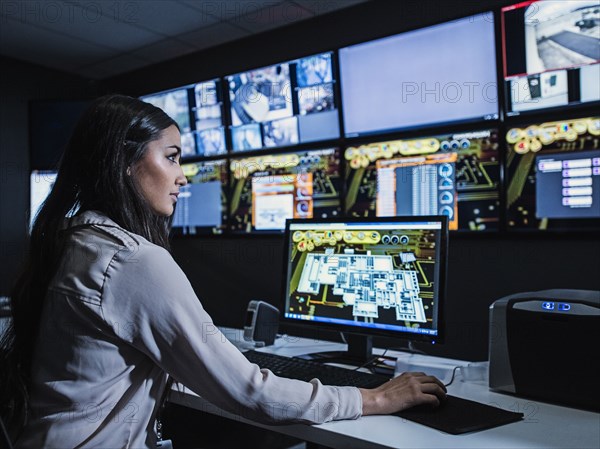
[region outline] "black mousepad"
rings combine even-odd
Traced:
[[[454,435],[487,429],[518,421],[523,419],[524,414],[509,411],[493,406],[453,396],[447,394],[447,400],[438,407],[434,408],[427,406],[418,406],[393,414],[395,415]]]

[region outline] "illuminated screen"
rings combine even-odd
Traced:
[[[504,72],[508,116],[550,108],[572,106],[600,100],[600,7],[597,0],[562,1],[546,0],[542,1],[529,1],[502,8],[502,25]]]
[[[600,230],[600,117],[592,117],[525,125],[509,129],[506,136],[507,148],[506,174],[507,190],[506,198],[508,229],[577,230],[589,229]]]
[[[285,320],[304,326],[322,326],[368,334],[386,333],[391,336],[436,341],[440,336],[446,252],[447,219],[442,216],[432,217],[408,217],[306,221],[293,220],[288,223],[285,236],[285,288],[283,313]]]
[[[494,26],[493,15],[489,13],[470,17],[343,48],[339,50],[341,88],[345,134],[350,137],[444,124],[498,119],[498,111]]]
[[[231,221],[233,230],[242,232],[265,231],[284,231],[286,219],[296,218],[335,217],[341,213],[340,198],[341,179],[339,150],[335,149],[324,149],[242,158],[231,159]]]
[[[233,151],[244,151],[267,148],[291,146],[303,143],[339,138],[339,120],[334,91],[335,78],[333,74],[332,53],[324,53],[226,77],[228,83],[231,106]]]
[[[139,97],[144,101],[152,104],[162,109],[172,118],[176,121],[180,128],[182,144],[182,159],[198,156],[214,156],[226,153],[220,84],[220,80],[211,80],[171,90]]]
[[[227,212],[227,204],[226,199],[228,176],[226,159],[183,164],[182,168],[188,181],[186,186],[181,187],[172,225],[174,234],[192,234],[212,233],[216,234],[221,233],[226,228]]]
[[[30,175],[30,228],[33,224],[33,222],[43,203],[46,199],[53,187],[57,176],[57,171],[45,171],[33,170]]]
[[[500,177],[498,132],[494,129],[469,132],[452,133],[428,137],[380,142],[347,148],[344,153],[346,161],[345,173],[346,191],[345,209],[348,216],[365,217],[407,215],[444,215],[449,218],[449,230],[469,230],[476,231],[497,230],[499,226],[499,183]]]

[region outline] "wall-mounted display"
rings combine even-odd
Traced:
[[[494,19],[492,14],[481,14],[339,49],[340,75],[345,136],[352,137],[454,123],[472,122],[498,119],[497,74],[495,52]]]
[[[510,128],[507,132],[506,186],[507,224],[508,229],[519,230],[533,229],[542,230],[600,230],[600,117],[596,116],[538,123],[530,123]]]
[[[447,215],[449,220],[449,230],[487,231],[499,229],[499,193],[500,173],[498,133],[495,128],[474,131],[451,133],[427,137],[385,141],[347,148],[344,153],[346,164],[345,176],[346,186],[345,206],[347,215],[358,217],[412,215]]]
[[[289,218],[329,218],[338,216],[341,212],[340,199],[341,180],[339,151],[335,149],[323,149],[232,159],[230,163],[231,173],[231,227],[233,231],[242,232],[269,231],[283,231],[285,227],[285,220]]]
[[[244,151],[297,145],[303,143],[334,139],[339,138],[339,120],[335,96],[332,51],[249,71],[226,77],[231,105],[231,130],[233,151]]]
[[[187,185],[180,188],[180,193],[173,218],[173,233],[187,235],[212,233],[219,234],[226,228],[227,220],[227,201],[228,171],[227,160],[221,159],[208,161],[189,163],[181,166],[188,181]]]
[[[178,123],[181,132],[182,150],[182,158],[187,159],[191,157],[202,156],[208,157],[226,153],[220,81],[216,79],[139,97],[144,101],[152,104],[162,109]]]
[[[507,117],[553,108],[572,107],[600,101],[600,7],[597,0],[551,0],[522,2],[502,9],[502,45],[504,68],[506,107]]]

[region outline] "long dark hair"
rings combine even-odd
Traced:
[[[120,95],[106,95],[95,100],[81,117],[65,149],[54,186],[34,221],[29,242],[29,249],[24,267],[11,292],[11,309],[12,319],[0,342],[0,359],[2,363],[0,374],[0,413],[11,434],[16,435],[27,421],[27,407],[32,357],[40,323],[43,301],[63,250],[63,231],[65,217],[89,210],[99,210],[122,227],[141,236],[169,250],[170,218],[155,215],[136,187],[134,178],[127,174],[128,169],[142,158],[149,142],[159,139],[163,131],[176,123],[161,109],[137,99]]]

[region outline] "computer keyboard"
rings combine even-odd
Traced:
[[[256,364],[261,368],[266,368],[270,370],[278,376],[307,381],[317,378],[325,385],[344,386],[353,386],[361,388],[374,388],[390,380],[385,376],[328,365],[314,361],[249,350],[243,353],[249,361]]]

